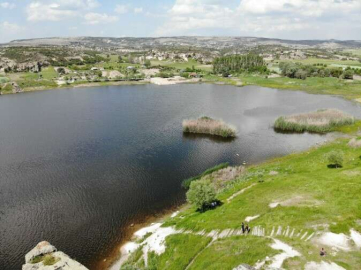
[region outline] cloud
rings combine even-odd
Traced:
[[[142,13],[143,12],[143,8],[141,7],[137,7],[135,8],[134,9],[134,13]]]
[[[22,30],[22,27],[18,26],[17,24],[11,23],[7,21],[3,21],[5,22],[0,23],[0,30],[8,32],[18,32]]]
[[[0,4],[0,8],[9,9],[13,9],[17,6],[13,3],[5,2],[1,2]]]
[[[158,29],[157,34],[164,35],[172,34],[172,32],[185,33],[189,30],[193,31],[197,29],[222,28],[233,27],[233,22],[232,18],[235,12],[228,7],[224,5],[222,1],[214,0],[177,0],[174,6],[168,11],[169,21],[163,26]]]
[[[79,16],[85,11],[93,9],[100,5],[98,1],[94,0],[55,0],[49,3],[42,1],[32,2],[26,7],[27,19],[29,21],[57,21],[69,19],[69,18]]]
[[[342,34],[347,33],[349,29],[353,29],[353,34],[357,29],[361,29],[361,25],[356,23],[360,21],[361,7],[361,0],[256,0],[240,0],[237,7],[231,1],[211,0],[176,0],[174,4],[168,11],[165,23],[156,29],[156,35],[178,35],[197,34],[212,31],[220,33],[226,31],[235,35],[256,35],[286,37],[294,37],[296,32],[301,33],[306,37],[319,32],[324,34],[328,33],[336,37]],[[331,26],[336,24],[339,34],[329,30],[335,27]]]
[[[105,24],[114,22],[118,20],[119,19],[117,16],[113,16],[103,13],[104,14],[96,13],[88,13],[84,16],[85,22],[85,24],[93,25],[100,24]]]
[[[128,6],[126,5],[116,5],[115,12],[119,14],[124,14],[128,12]]]

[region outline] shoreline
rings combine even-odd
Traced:
[[[86,88],[108,86],[133,85],[143,85],[152,84],[160,86],[174,85],[181,84],[203,84],[201,83],[220,85],[225,85],[238,87],[251,86],[256,86],[266,88],[281,90],[294,91],[298,91],[316,95],[327,95],[331,96],[340,97],[346,100],[354,102],[357,104],[361,104],[361,98],[357,97],[350,97],[341,93],[334,93],[336,94],[318,92],[306,91],[308,90],[289,87],[277,87],[273,85],[266,85],[250,83],[240,83],[232,79],[224,78],[226,80],[215,80],[203,78],[186,79],[182,80],[176,77],[170,78],[166,78],[154,77],[156,78],[147,79],[136,81],[118,81],[98,82],[84,83],[65,85],[60,85],[56,87],[32,87],[24,89],[22,92],[16,93],[12,92],[8,92],[0,94],[0,95],[6,95],[26,93],[32,92],[54,90],[58,90],[80,88]]]
[[[156,214],[145,216],[143,221],[132,223],[126,227],[125,232],[126,230],[125,237],[113,248],[112,248],[110,253],[99,261],[95,263],[96,267],[94,268],[97,270],[119,270],[121,265],[118,263],[123,263],[129,257],[123,258],[122,251],[127,244],[131,242],[137,232],[144,229],[149,227],[153,224],[164,223],[164,220],[169,217],[176,212],[179,212],[186,207],[188,203],[184,202],[179,205],[174,206],[164,210]]]
[[[174,217],[182,213],[189,205],[186,201],[184,203],[166,210],[160,213],[158,217],[152,216],[148,217],[145,222],[135,224],[129,232],[128,236],[124,238],[122,242],[113,250],[112,255],[110,260],[107,259],[107,264],[103,264],[103,268],[99,269],[112,270],[119,270],[122,264],[127,261],[132,252],[139,247],[139,243],[136,243],[137,240],[142,239],[145,234],[149,232],[155,233],[164,223],[166,219]],[[257,162],[247,165],[247,168],[250,168],[264,164],[268,164],[274,162],[291,155],[312,151],[324,145],[332,143],[339,139],[343,139],[350,138],[349,134],[347,134],[340,132],[332,132],[325,135],[325,139],[323,142],[312,145],[303,151],[293,152],[282,156],[269,158],[263,161]],[[175,231],[170,234],[176,233]]]

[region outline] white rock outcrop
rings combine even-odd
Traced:
[[[87,268],[78,262],[72,259],[67,255],[63,252],[59,251],[47,241],[42,241],[35,246],[30,252],[26,254],[25,259],[25,263],[22,267],[22,270],[52,270],[56,269],[69,270],[88,270]],[[31,262],[35,257],[39,256],[43,256],[45,255],[50,255],[55,258],[55,263],[51,265],[44,265],[43,261],[36,263]]]

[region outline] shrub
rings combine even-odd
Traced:
[[[210,180],[198,180],[200,181],[195,181],[190,184],[190,188],[186,195],[187,197],[187,201],[193,205],[198,209],[196,210],[203,210],[213,202],[216,200],[216,194],[214,186],[211,184]]]
[[[212,174],[212,173],[225,168],[229,166],[229,164],[227,161],[226,163],[222,163],[213,167],[208,169],[201,174],[197,176],[187,179],[182,182],[182,187],[186,189],[189,189],[191,183],[194,181],[200,180],[203,177],[207,175]]]
[[[330,152],[328,156],[328,160],[329,164],[330,165],[337,168],[342,167],[343,163],[343,152],[338,150],[336,150],[331,152]]]
[[[348,79],[352,80],[353,78],[354,73],[353,71],[349,69],[350,70],[345,70],[342,75],[343,80],[344,79]]]

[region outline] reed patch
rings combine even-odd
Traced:
[[[208,134],[216,136],[220,136],[224,138],[229,138],[236,137],[236,128],[220,120],[213,119],[207,116],[196,119],[188,119],[184,120],[182,124],[184,133],[189,133]]]
[[[336,127],[354,124],[355,121],[353,116],[336,109],[327,109],[323,110],[320,110],[313,112],[287,116],[282,116],[277,119],[274,124],[274,128],[276,131],[297,132],[306,132],[324,133],[332,131]]]

